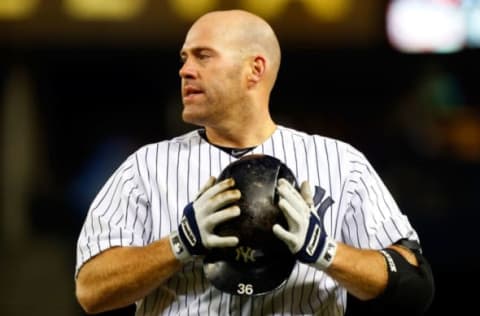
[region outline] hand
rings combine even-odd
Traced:
[[[280,198],[278,204],[284,215],[288,224],[288,231],[277,223],[273,227],[273,231],[276,236],[284,242],[299,261],[313,265],[322,270],[326,269],[332,263],[336,250],[336,245],[335,241],[327,236],[323,227],[322,220],[315,211],[310,185],[307,181],[303,182],[299,193],[286,179],[279,179],[277,189]]]
[[[240,210],[238,206],[234,205],[224,209],[222,208],[238,200],[241,196],[240,190],[232,189],[236,182],[231,178],[227,179],[215,184],[216,178],[212,176],[202,188],[194,201],[188,204],[185,208],[181,222],[177,231],[171,233],[170,238],[171,243],[174,253],[179,260],[184,262],[190,260],[192,256],[198,256],[206,254],[207,249],[218,247],[233,247],[237,245],[239,241],[237,237],[233,236],[226,236],[224,237],[213,234],[213,230],[218,224],[240,215]]]

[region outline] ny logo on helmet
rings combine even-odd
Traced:
[[[248,263],[249,261],[251,262],[255,262],[255,250],[249,247],[243,246],[241,246],[236,248],[236,256],[235,260],[239,262],[242,258],[243,260],[243,262]]]

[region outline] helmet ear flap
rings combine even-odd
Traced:
[[[232,294],[249,295],[258,295],[265,294],[279,287],[285,283],[291,272],[295,263],[295,259],[288,249],[286,245],[275,236],[272,231],[273,225],[278,223],[284,227],[288,227],[286,220],[278,206],[278,196],[276,189],[278,179],[284,178],[298,188],[296,178],[293,173],[286,165],[276,158],[265,155],[254,154],[243,157],[227,166],[218,177],[217,182],[232,177],[235,181],[235,187],[241,191],[242,197],[235,204],[241,208],[241,215],[219,225],[215,229],[215,233],[222,236],[237,236],[240,242],[238,246],[233,248],[215,248],[204,258],[204,268],[207,278],[218,289]]]

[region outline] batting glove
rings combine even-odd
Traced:
[[[323,227],[322,220],[316,212],[314,207],[313,198],[308,181],[303,182],[299,193],[286,179],[279,179],[277,187],[277,191],[279,195],[279,200],[278,204],[284,215],[287,221],[289,229],[287,230],[277,223],[273,227],[273,231],[276,236],[283,241],[299,261],[312,265],[321,270],[326,269],[332,262],[336,252],[337,244],[333,239],[327,236]]]
[[[178,229],[170,234],[170,242],[175,255],[180,261],[185,262],[190,260],[194,256],[206,255],[207,249],[218,247],[233,247],[237,245],[239,241],[237,237],[233,236],[219,236],[213,233],[214,228],[219,224],[241,214],[239,207],[234,205],[224,209],[221,208],[238,200],[241,195],[240,191],[235,189],[231,189],[235,184],[233,179],[227,179],[215,184],[216,178],[211,176],[206,184],[201,189],[195,200],[187,205],[184,210],[181,222]]]

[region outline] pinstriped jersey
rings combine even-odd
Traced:
[[[78,239],[76,272],[90,258],[112,246],[143,246],[167,236],[172,231],[177,229],[185,206],[194,198],[209,176],[218,176],[224,167],[237,159],[233,155],[209,143],[196,130],[173,139],[143,146],[126,159],[124,163],[116,170],[93,200]],[[323,222],[326,233],[336,240],[358,248],[381,249],[403,238],[419,241],[417,234],[366,157],[352,146],[342,141],[318,135],[311,135],[278,125],[276,131],[264,143],[251,149],[248,153],[271,155],[283,161],[295,174],[299,183],[308,180],[314,193],[316,187],[325,190],[325,197],[330,197],[335,202],[323,212]],[[182,270],[137,303],[136,316],[176,315],[289,315],[307,314],[335,316],[344,314],[346,309],[346,290],[324,273],[302,263],[297,263],[284,286],[264,296],[252,297],[231,295],[219,291],[209,284],[203,273],[202,261],[198,259],[184,266]]]

